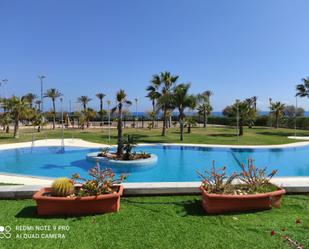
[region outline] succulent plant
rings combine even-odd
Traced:
[[[72,181],[68,178],[59,178],[55,180],[52,185],[52,189],[51,193],[53,197],[54,196],[65,197],[73,194],[74,192],[74,185]]]

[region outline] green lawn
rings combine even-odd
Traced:
[[[193,128],[191,134],[185,133],[184,142],[187,143],[222,144],[260,145],[292,143],[297,141],[286,137],[294,135],[294,130],[290,129],[273,129],[257,127],[250,129],[246,128],[244,136],[239,138],[239,142],[235,133],[235,128],[230,128],[222,127],[218,128],[210,127],[206,129],[202,128]],[[172,128],[168,130],[168,135],[165,137],[161,136],[161,129],[138,129],[128,128],[124,130],[124,134],[132,134],[135,138],[136,142],[143,143],[170,143],[179,142],[179,129]],[[39,133],[32,129],[23,129],[19,139],[12,138],[12,134],[7,134],[3,132],[0,133],[0,143],[11,143],[16,142],[31,141],[33,134],[36,139],[55,138],[61,138],[61,130],[45,130]],[[79,129],[69,129],[64,132],[65,138],[80,138],[88,141],[102,143],[108,143],[108,129],[89,129],[83,131]],[[116,129],[112,129],[111,136],[111,143],[116,143]],[[298,130],[297,135],[299,136],[309,136],[309,131]]]
[[[201,207],[199,196],[190,196],[138,197],[122,198],[122,205],[119,213],[73,218],[40,218],[36,216],[35,202],[31,200],[5,201],[0,201],[1,210],[0,215],[1,225],[8,225],[12,227],[12,239],[0,240],[0,248],[11,249],[44,248],[48,249],[65,248],[96,249],[115,248],[132,248],[136,249],[153,248],[175,248],[179,249],[192,248],[236,249],[241,248],[247,249],[260,248],[270,249],[275,248],[282,249],[290,247],[276,236],[272,237],[270,233],[273,229],[278,231],[283,228],[287,228],[287,233],[293,238],[302,242],[305,246],[309,246],[309,196],[300,195],[296,196],[285,196],[281,209],[274,209],[267,211],[251,213],[213,216],[205,214]],[[71,230],[62,233],[67,237],[63,239],[16,239],[15,226],[23,225],[33,226],[54,225],[59,226],[69,225]],[[295,224],[295,219],[300,219],[303,224]]]

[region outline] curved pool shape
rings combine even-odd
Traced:
[[[120,173],[129,173],[128,182],[175,182],[198,181],[200,180],[195,171],[197,170],[202,171],[206,168],[210,168],[214,159],[217,166],[227,166],[228,172],[239,171],[240,167],[240,163],[245,163],[249,157],[255,159],[255,164],[259,167],[263,167],[267,166],[269,170],[275,169],[279,170],[278,176],[309,176],[309,146],[285,148],[279,149],[245,149],[223,148],[216,148],[192,146],[178,146],[174,145],[164,146],[161,145],[157,146],[147,146],[137,147],[135,151],[145,151],[158,155],[158,160],[154,165],[141,167],[129,166],[115,166],[102,162],[100,167],[112,167],[115,172]],[[59,147],[34,147],[33,149],[29,148],[22,148],[6,150],[0,150],[0,172],[18,174],[38,176],[56,177],[65,176],[69,177],[74,173],[78,172],[83,176],[87,176],[87,171],[94,166],[95,162],[88,162],[85,158],[87,153],[94,152],[98,149],[90,149],[71,147],[66,147],[64,154]]]

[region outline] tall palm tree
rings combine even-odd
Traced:
[[[174,88],[173,95],[173,103],[178,110],[179,112],[180,134],[180,140],[183,141],[184,137],[184,123],[185,113],[185,109],[193,106],[196,101],[196,99],[194,95],[189,95],[189,92],[190,84],[180,84]]]
[[[171,110],[172,104],[172,89],[176,82],[179,77],[180,76],[175,76],[170,73],[170,72],[164,71],[166,72],[162,72],[159,74],[153,75],[151,82],[155,88],[156,87],[158,90],[159,96],[157,100],[157,106],[161,109],[163,110],[163,121],[162,136],[166,136],[167,118],[167,113],[170,108]]]
[[[52,100],[53,114],[52,112],[53,116],[53,129],[55,129],[56,115],[56,108],[55,103],[56,99],[60,97],[61,96],[62,96],[61,92],[57,89],[53,88],[49,89],[48,89],[44,95],[45,98],[50,98]]]
[[[296,89],[297,91],[296,96],[303,97],[308,97],[309,99],[309,77],[305,78],[303,78],[302,81],[304,83],[296,85]]]
[[[214,95],[213,94],[211,91],[207,90],[200,94],[198,94],[198,99],[199,105],[198,110],[200,115],[201,114],[203,116],[203,120],[204,128],[208,127],[207,126],[208,119],[208,115],[211,113],[212,109],[211,105],[210,104],[210,96]]]
[[[35,100],[36,98],[37,100],[37,95],[36,95],[32,93],[29,93],[25,95],[21,98],[27,99],[26,100],[29,104],[31,109],[32,107],[33,109],[33,104]]]
[[[112,112],[118,111],[118,120],[117,129],[118,133],[117,148],[117,154],[118,156],[122,156],[123,154],[124,145],[123,136],[123,127],[122,129],[123,123],[122,124],[123,118],[123,108],[124,104],[131,105],[132,103],[127,98],[127,96],[124,90],[122,90],[122,89],[118,91],[116,95],[116,99],[117,105],[112,110]]]
[[[88,104],[92,99],[87,96],[81,96],[78,98],[78,102],[82,104],[84,111],[85,113],[87,110],[87,106]]]
[[[154,127],[154,125],[156,114],[156,100],[160,97],[160,93],[156,90],[158,90],[158,85],[154,85],[153,82],[151,85],[146,88],[146,89],[148,92],[149,93],[145,96],[150,99],[152,103],[152,127]]]
[[[102,123],[103,117],[103,113],[104,115],[103,110],[103,100],[106,95],[103,93],[97,93],[96,96],[100,101],[100,111],[99,111],[101,119],[101,126],[103,126],[103,121]]]
[[[252,98],[253,102],[253,105],[256,112],[257,110],[257,101],[258,97],[257,96],[253,96]]]
[[[278,128],[279,127],[280,119],[284,116],[285,104],[284,104],[279,101],[277,102],[272,103],[271,108],[271,112],[274,116],[275,118],[276,128]]]
[[[7,109],[10,110],[14,123],[14,138],[18,138],[19,136],[19,122],[24,119],[30,107],[29,104],[25,99],[16,97],[17,96],[14,96],[8,100],[7,105]]]

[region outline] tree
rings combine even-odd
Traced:
[[[11,116],[9,112],[5,112],[1,114],[0,115],[0,123],[2,127],[3,125],[3,130],[7,133],[9,133],[10,128],[10,124],[12,121]]]
[[[302,81],[304,83],[296,85],[296,89],[297,91],[296,96],[303,97],[308,97],[309,99],[309,77],[305,78],[303,78]]]
[[[152,112],[151,119],[152,117],[152,122],[151,126],[154,127],[154,125],[156,114],[156,102],[159,97],[160,97],[160,93],[157,91],[159,86],[158,84],[154,84],[152,81],[152,84],[145,89],[148,91],[148,94],[145,96],[150,99],[152,103]]]
[[[180,140],[183,141],[184,137],[184,127],[185,109],[194,106],[194,103],[196,103],[196,97],[193,95],[189,95],[189,92],[190,84],[180,84],[174,88],[173,95],[173,102],[172,102],[179,112],[180,134]]]
[[[33,125],[36,126],[37,126],[37,132],[41,132],[41,129],[44,124],[45,124],[43,115],[39,113],[38,112],[33,121]]]
[[[199,101],[198,111],[201,116],[203,116],[204,129],[205,128],[207,127],[208,118],[208,115],[210,115],[212,111],[212,107],[210,103],[210,96],[214,94],[209,90],[207,91],[202,92],[204,93],[198,94],[198,103]]]
[[[37,100],[35,101],[36,109],[39,111],[37,112],[41,112],[40,107],[42,102],[40,101],[42,100]]]
[[[14,138],[18,138],[19,136],[19,122],[25,119],[27,112],[28,111],[30,107],[28,102],[25,99],[16,97],[16,96],[11,97],[13,98],[8,99],[7,105],[7,109],[10,110],[11,115],[14,122]]]
[[[254,109],[256,115],[257,111],[256,105],[257,97],[255,96],[250,98],[245,99],[245,101],[249,106],[250,108]],[[251,128],[253,127],[255,118],[256,118],[255,115],[251,115],[253,116],[249,116],[247,123],[248,121],[248,127]]]
[[[122,129],[123,123],[123,108],[124,104],[131,105],[132,103],[127,98],[127,96],[124,90],[123,91],[122,89],[117,92],[116,97],[117,105],[112,110],[113,114],[116,111],[118,111],[117,126],[118,135],[117,144],[117,154],[120,158],[123,154],[124,145],[123,136],[123,127]]]
[[[253,103],[254,109],[256,112],[257,110],[257,101],[258,97],[256,96],[254,96],[251,98]]]
[[[29,104],[31,109],[32,107],[33,109],[33,104],[35,100],[36,98],[37,100],[37,95],[36,95],[32,93],[29,93],[25,95],[21,98],[24,98]]]
[[[239,123],[239,136],[242,136],[244,132],[243,131],[243,126],[247,124],[249,126],[253,125],[250,123],[255,119],[256,115],[256,112],[253,106],[248,103],[248,101],[244,100],[246,101],[238,101],[234,104],[230,106],[227,106],[223,111],[223,115],[229,117],[234,118],[236,117],[237,119],[237,115],[238,113]]]
[[[106,95],[103,93],[97,93],[96,96],[100,101],[100,109],[99,113],[101,118],[101,126],[103,126],[103,122],[102,122],[104,114],[103,109],[103,100]]]
[[[153,77],[151,81],[153,85],[157,90],[158,95],[157,104],[158,109],[162,109],[163,111],[163,121],[162,136],[166,136],[167,120],[167,113],[169,109],[172,109],[172,100],[173,102],[172,93],[172,89],[176,82],[179,77],[180,76],[175,76],[170,73],[170,72],[164,71],[166,72],[162,72],[159,74],[153,75]]]
[[[60,97],[61,96],[62,96],[61,92],[58,90],[54,88],[50,88],[52,89],[48,89],[44,95],[45,98],[50,98],[52,101],[52,107],[53,123],[53,129],[55,129],[56,115],[56,108],[55,103],[56,99]]]
[[[297,117],[299,117],[304,116],[304,112],[305,112],[303,108],[299,107],[297,108],[293,105],[287,105],[289,106],[285,106],[284,111],[284,115],[290,118],[292,118],[296,116]]]
[[[92,99],[87,96],[81,96],[78,98],[78,102],[82,104],[84,112],[86,112],[88,103],[92,100]]]
[[[197,123],[195,119],[193,118],[195,117],[187,117],[186,120],[187,129],[187,133],[189,133],[190,135],[191,131],[191,127],[193,127],[197,125]]]
[[[96,116],[97,114],[95,110],[91,108],[87,108],[86,112],[83,111],[83,114],[80,120],[80,124],[82,129],[84,129],[85,125],[86,125],[88,129],[89,128],[89,124],[91,120],[93,120]]]
[[[280,120],[284,115],[285,104],[284,104],[279,101],[277,102],[275,102],[271,104],[271,114],[274,115],[275,118],[276,128],[280,127],[279,126],[279,124]]]

